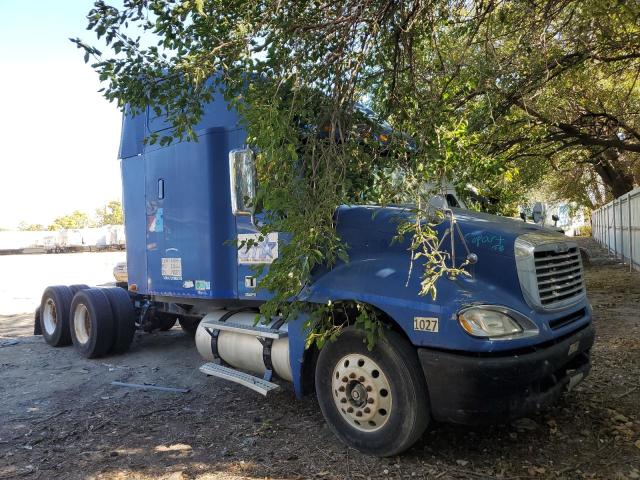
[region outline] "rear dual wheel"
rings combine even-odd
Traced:
[[[113,353],[121,353],[127,351],[131,344],[135,333],[135,313],[132,301],[127,291],[119,287],[102,289],[108,298],[113,313],[115,334],[112,347],[110,351]]]
[[[88,285],[84,284],[73,284],[75,285],[70,285],[69,288],[72,292],[75,295],[78,291],[90,288]]]
[[[50,345],[56,347],[61,347],[71,344],[71,339],[69,325],[69,309],[73,296],[72,290],[66,286],[51,286],[46,288],[43,294],[39,311],[39,316],[40,330],[46,342]],[[38,319],[38,312],[36,312],[36,319]]]
[[[77,291],[89,288],[86,284],[76,284],[69,286],[52,286],[47,288],[44,293],[42,298],[41,305],[36,309],[34,317],[34,335],[43,335],[47,343],[56,347],[71,345],[71,338],[69,328],[69,310],[72,299]]]
[[[197,318],[179,317],[178,321],[183,331],[194,338],[201,319]]]
[[[106,294],[99,288],[79,290],[72,299],[70,322],[71,337],[76,351],[81,355],[87,358],[93,358],[101,356],[107,353],[113,344],[115,331],[113,313]]]
[[[87,358],[94,358],[102,356],[110,352],[119,353],[127,350],[131,343],[135,330],[135,319],[133,307],[130,298],[124,290],[116,288],[105,289],[97,288],[78,290],[71,303],[70,312],[70,328],[72,341],[79,354]]]
[[[398,454],[412,446],[428,426],[430,415],[426,382],[414,348],[398,333],[388,330],[371,351],[367,350],[364,334],[350,326],[333,342],[328,342],[319,353],[315,378],[318,400],[325,419],[336,436],[345,443],[365,453],[380,456],[390,456]]]

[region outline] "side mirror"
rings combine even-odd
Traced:
[[[526,221],[526,213],[523,211],[521,211],[520,213],[520,217],[525,223]]]
[[[554,214],[553,216],[552,214],[552,220],[555,222],[559,221],[559,216]]]
[[[256,173],[254,156],[252,151],[247,147],[242,149],[236,149],[229,152],[229,168],[230,180],[231,208],[234,215],[253,215],[255,205],[256,189]]]

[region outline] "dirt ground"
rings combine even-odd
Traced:
[[[202,375],[196,368],[202,363],[189,338],[177,327],[165,333],[139,335],[128,353],[96,360],[81,360],[71,348],[52,349],[39,337],[32,336],[32,315],[0,316],[0,478],[244,479],[265,478],[287,479],[310,478],[337,479],[390,478],[469,479],[552,479],[565,478],[640,479],[640,275],[608,258],[590,239],[583,239],[593,258],[585,273],[597,331],[592,374],[558,405],[543,414],[507,425],[475,429],[433,424],[418,444],[402,456],[386,459],[370,458],[342,445],[325,426],[314,396],[298,402],[288,386],[266,399],[242,387]],[[190,388],[187,394],[132,390],[110,385],[113,380]]]

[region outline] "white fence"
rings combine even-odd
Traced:
[[[640,188],[637,188],[592,212],[592,237],[618,258],[629,263],[630,267],[640,270]]]

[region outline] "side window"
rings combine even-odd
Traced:
[[[460,208],[460,204],[454,194],[449,193],[447,194],[446,195],[446,200],[449,207],[451,207]]]

